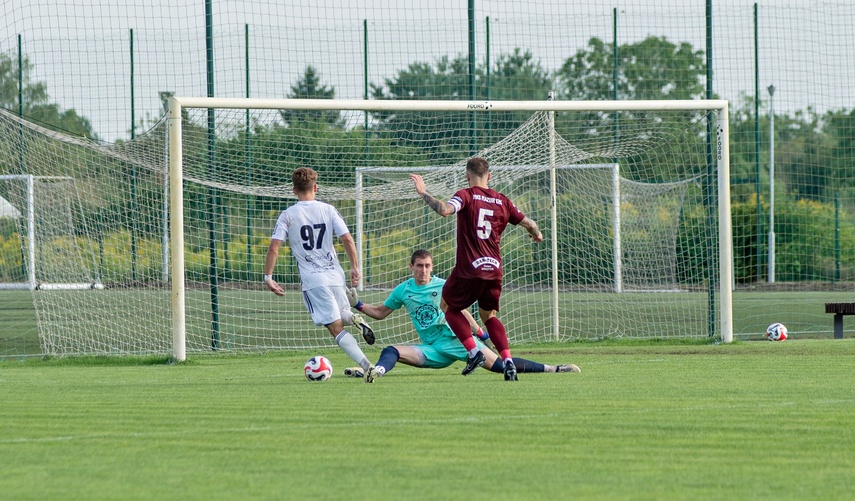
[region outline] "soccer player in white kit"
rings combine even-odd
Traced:
[[[298,266],[304,303],[315,325],[324,325],[345,353],[367,371],[371,364],[346,326],[356,326],[368,344],[374,344],[375,338],[374,333],[360,315],[351,313],[349,301],[346,295],[347,286],[343,269],[339,262],[333,243],[334,235],[340,239],[350,262],[350,279],[353,286],[360,280],[360,270],[355,242],[341,215],[332,205],[316,200],[318,173],[310,168],[302,167],[295,170],[292,175],[293,189],[298,201],[280,214],[270,242],[265,262],[263,279],[270,290],[278,296],[284,296],[285,292],[272,277],[281,245],[286,239]]]

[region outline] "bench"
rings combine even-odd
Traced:
[[[843,315],[855,315],[855,303],[825,303],[825,313],[834,313],[834,339],[843,339]]]

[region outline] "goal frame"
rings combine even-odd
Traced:
[[[729,105],[727,100],[649,100],[627,101],[548,101],[382,100],[271,99],[252,98],[179,97],[173,96],[168,99],[168,132],[170,215],[170,234],[172,306],[173,357],[177,361],[186,360],[185,278],[183,196],[182,108],[332,110],[375,111],[424,111],[479,112],[525,111],[536,112],[574,111],[578,112],[591,111],[615,112],[620,111],[679,111],[702,110],[718,112],[714,130],[714,152],[717,168],[719,264],[719,332],[722,343],[731,343],[733,336],[732,301],[732,237],[730,193],[729,134]],[[554,127],[550,127],[550,144],[552,148],[550,176],[552,191],[551,213],[554,221],[556,217]],[[557,262],[557,228],[553,223],[551,241],[553,262]],[[553,303],[554,315],[558,313],[557,294]],[[557,274],[553,273],[553,289],[557,290]]]
[[[26,217],[26,234],[25,265],[27,272],[26,282],[0,283],[0,290],[77,290],[104,289],[99,277],[90,282],[39,282],[37,278],[37,268],[36,249],[39,244],[36,235],[37,216],[35,206],[35,185],[36,181],[58,182],[63,181],[71,183],[78,195],[76,180],[68,176],[39,176],[28,174],[0,175],[0,181],[24,181],[26,185],[26,208],[20,217]]]

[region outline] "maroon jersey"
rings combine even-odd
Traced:
[[[494,280],[502,278],[502,261],[500,249],[500,238],[508,223],[519,224],[525,217],[506,196],[490,188],[471,187],[457,191],[448,202],[454,207],[457,214],[457,249],[455,269],[460,277]]]

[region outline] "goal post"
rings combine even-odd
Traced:
[[[86,244],[76,245],[72,244],[77,229],[74,222],[74,215],[81,212],[80,191],[75,180],[68,176],[39,176],[28,174],[0,175],[0,199],[8,205],[21,230],[23,280],[11,282],[0,281],[0,290],[35,290],[50,291],[102,289],[103,285],[97,275],[94,250]]]
[[[717,317],[715,332],[725,344],[732,341],[732,250],[729,180],[728,101],[721,100],[621,101],[475,101],[274,99],[170,97],[167,121],[168,128],[173,357],[179,361],[186,359],[187,335],[186,243],[184,185],[188,178],[201,178],[202,185],[252,196],[259,194],[271,196],[290,192],[290,181],[279,171],[276,186],[237,186],[236,179],[214,178],[209,171],[186,174],[183,126],[194,122],[184,114],[194,110],[223,110],[222,122],[237,121],[227,110],[272,110],[258,122],[276,123],[278,109],[299,112],[341,112],[326,124],[342,123],[346,142],[328,161],[349,166],[357,160],[367,167],[373,165],[371,145],[380,140],[391,152],[383,166],[419,167],[425,173],[425,165],[408,158],[417,147],[390,139],[388,129],[364,130],[364,152],[359,147],[356,114],[371,115],[373,120],[392,122],[396,115],[444,114],[499,121],[515,114],[546,115],[548,124],[557,116],[580,117],[585,124],[611,122],[609,117],[622,114],[620,135],[590,134],[590,127],[561,125],[575,138],[562,138],[555,124],[522,137],[542,125],[526,122],[520,135],[513,132],[491,139],[492,128],[461,130],[469,122],[449,120],[443,127],[487,142],[479,152],[489,158],[492,165],[529,165],[517,157],[543,153],[536,167],[503,172],[498,169],[492,181],[500,191],[513,190],[512,199],[526,203],[525,212],[536,211],[552,242],[539,248],[518,243],[512,231],[505,239],[506,282],[511,327],[515,332],[529,330],[550,331],[552,340],[567,337],[565,330],[586,330],[572,316],[587,309],[598,309],[597,328],[601,337],[617,331],[615,322],[627,322],[635,315],[650,315],[662,331],[707,330],[697,308],[685,325],[668,325],[682,310],[671,305],[679,291],[654,299],[647,289],[661,292],[663,282],[679,280],[684,288],[714,296],[717,284],[717,298],[709,300],[711,318]],[[357,235],[368,235],[359,248],[364,274],[375,284],[387,286],[402,277],[387,272],[386,268],[404,266],[402,262],[386,263],[412,251],[414,245],[435,244],[437,256],[454,254],[447,241],[454,238],[448,223],[429,216],[400,179],[387,184],[377,180],[373,186],[328,187],[324,196],[356,204]],[[661,263],[661,255],[677,256],[674,242],[681,236],[673,221],[714,219],[717,256],[686,256],[697,262],[718,261],[717,277],[705,280],[674,276],[675,263]],[[617,181],[610,171],[608,185],[620,191],[603,196],[599,191],[601,180],[577,179],[563,165],[627,158],[636,176]],[[681,205],[700,165],[714,164],[717,200],[704,202],[706,207],[717,206],[717,213],[705,213],[697,205],[688,211]],[[428,181],[433,194],[446,197],[464,185],[461,165],[472,152],[457,155],[444,171]],[[574,260],[579,253],[603,261],[602,247],[609,246],[611,283],[607,286],[593,266]],[[576,231],[587,217],[595,227],[617,228],[636,217],[633,234],[586,231]],[[681,168],[667,179],[642,169],[647,163],[662,163],[664,157]],[[413,129],[410,135],[442,152],[445,146],[426,129]],[[683,128],[673,136],[658,133],[663,113],[683,122],[666,129],[668,133]],[[681,141],[707,143],[706,156],[701,148],[677,154]],[[324,134],[328,127],[315,123],[303,137],[305,141]],[[383,215],[382,227],[367,228],[369,212]],[[415,235],[414,239],[394,245],[398,235]],[[712,136],[697,129],[705,119]],[[638,281],[635,290],[627,281],[634,272]],[[548,313],[540,310],[546,296],[550,305]],[[578,293],[579,301],[565,297],[564,292]],[[351,177],[366,172],[348,167]],[[654,246],[667,240],[668,252]],[[635,195],[625,190],[637,183]],[[641,266],[632,273],[631,261]],[[509,272],[511,263],[521,271]],[[591,139],[597,146],[582,144]]]

